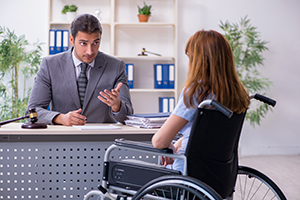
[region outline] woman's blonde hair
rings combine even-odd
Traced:
[[[250,104],[249,95],[241,81],[239,79],[234,63],[234,59],[231,47],[225,37],[221,34],[212,30],[207,31],[203,30],[197,32],[188,40],[185,51],[189,58],[189,67],[188,76],[185,83],[184,94],[184,102],[187,107],[195,107],[198,105],[194,105],[193,95],[196,94],[197,99],[197,103],[199,103],[205,99],[210,95],[214,95],[217,101],[233,111],[238,113],[245,112]]]

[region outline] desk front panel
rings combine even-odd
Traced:
[[[19,134],[12,134],[0,132],[0,199],[60,199],[71,199],[82,200],[85,194],[91,190],[96,189],[102,180],[102,176],[103,160],[106,149],[112,144],[115,138],[120,138],[121,135],[125,138],[137,141],[144,141],[149,142],[153,134],[149,133],[134,134],[110,134],[103,135],[99,134],[79,134],[43,135],[39,134],[33,135]],[[115,150],[111,155],[112,159],[136,158],[154,163],[158,161],[156,156],[119,150]],[[97,199],[96,196],[90,199]]]

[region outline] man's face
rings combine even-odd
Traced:
[[[77,58],[78,59],[86,63],[91,63],[95,58],[98,52],[98,51],[100,44],[100,38],[101,40],[100,32],[91,33],[91,34],[86,33],[79,31],[74,39],[72,35],[70,35],[70,41],[72,46],[74,46],[75,55]]]

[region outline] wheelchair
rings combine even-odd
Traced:
[[[255,169],[244,166],[238,166],[238,144],[245,116],[246,113],[236,114],[214,100],[206,100],[201,102],[196,113],[185,154],[173,154],[172,149],[156,149],[151,144],[121,139],[116,139],[114,143],[107,150],[104,159],[103,175],[102,184],[97,188],[100,190],[92,190],[85,195],[84,200],[96,197],[102,199],[118,199],[122,200],[131,199],[177,199],[188,200],[193,199],[197,200],[246,199],[271,199],[286,200],[285,196],[278,186],[268,177]],[[136,159],[130,159],[120,160],[112,158],[110,154],[115,150],[136,151],[142,153],[157,156],[157,163],[149,163]],[[160,156],[164,156],[184,160],[184,168],[183,172],[167,169],[163,166],[159,165]],[[275,106],[276,101],[262,95],[256,94],[249,97],[270,105]],[[207,106],[214,108],[207,110]]]

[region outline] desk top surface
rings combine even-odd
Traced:
[[[56,135],[57,134],[61,135],[62,134],[68,135],[69,134],[73,135],[84,134],[94,134],[99,135],[99,134],[103,135],[108,134],[153,134],[159,129],[150,129],[138,128],[120,124],[111,124],[115,126],[120,127],[119,129],[109,129],[110,124],[94,124],[86,124],[86,126],[104,126],[109,127],[107,128],[101,129],[95,130],[97,129],[89,130],[81,130],[77,128],[69,126],[55,125],[48,125],[48,127],[44,129],[27,129],[21,128],[22,123],[9,123],[11,124],[7,124],[0,127],[0,135],[18,135],[22,134],[27,135],[35,135],[44,134],[42,135],[52,134]]]
[[[50,125],[45,129],[25,129],[21,128],[22,123],[12,123],[1,126],[0,131],[0,143],[3,142],[64,142],[68,141],[73,142],[78,141],[82,142],[83,141],[94,142],[99,141],[103,142],[107,141],[111,142],[118,138],[123,138],[131,140],[140,141],[150,141],[153,135],[159,129],[146,129],[133,127],[120,124],[111,124],[120,128],[116,129],[112,129],[90,130],[81,130],[77,128],[69,126],[55,125]],[[110,124],[88,124],[85,126],[110,126]]]

